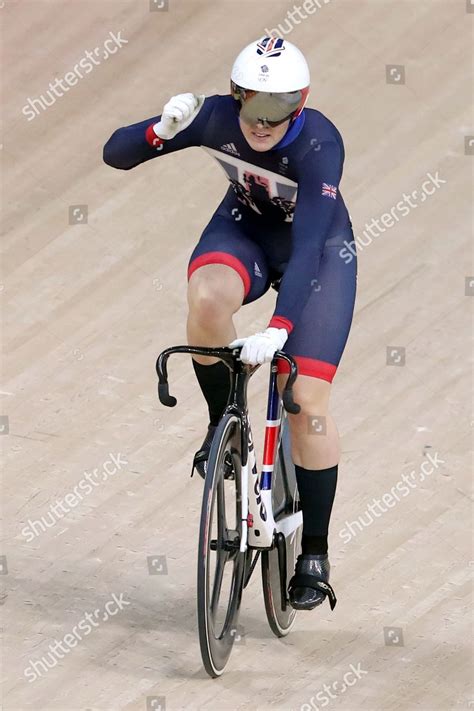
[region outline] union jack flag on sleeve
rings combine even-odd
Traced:
[[[334,186],[323,182],[322,187],[322,195],[333,199],[336,200],[337,194],[337,187]]]

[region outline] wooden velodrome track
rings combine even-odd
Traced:
[[[1,3],[4,120],[2,129],[3,195],[3,364],[1,440],[7,466],[3,484],[5,532],[1,553],[4,710],[101,711],[164,709],[337,709],[358,710],[464,709],[470,706],[471,617],[468,606],[472,566],[469,446],[472,440],[470,343],[472,206],[473,101],[470,64],[474,12],[464,0],[322,0],[304,20],[297,13],[287,37],[307,54],[313,76],[310,102],[334,121],[344,137],[347,155],[342,189],[360,242],[358,302],[351,337],[333,388],[333,409],[342,436],[343,456],[329,543],[338,606],[299,614],[294,630],[284,641],[272,636],[265,617],[259,572],[244,593],[238,638],[226,673],[218,680],[207,679],[200,662],[195,611],[195,560],[202,480],[189,478],[190,462],[205,429],[205,410],[187,357],[170,365],[178,407],[168,411],[157,402],[154,361],[161,348],[185,341],[187,257],[226,187],[219,167],[197,147],[122,173],[102,164],[102,145],[116,128],[158,114],[168,97],[178,92],[226,93],[232,60],[243,45],[284,21],[293,4],[272,0],[169,0],[169,11],[150,11],[147,0],[7,0]],[[118,32],[128,42],[92,68],[32,118],[22,111],[96,47]],[[272,292],[237,315],[238,334],[248,335],[266,324],[275,297]],[[262,370],[253,382],[250,407],[259,408],[268,376]],[[87,628],[85,616],[115,600],[114,614]],[[341,684],[351,666],[359,672],[344,689]],[[410,210],[396,205],[417,190]],[[58,640],[63,642],[53,659],[47,654]],[[82,621],[82,639],[71,633]]]

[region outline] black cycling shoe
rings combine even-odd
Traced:
[[[192,478],[195,468],[199,475],[204,479],[207,472],[207,463],[214,434],[216,429],[216,425],[209,424],[207,434],[199,451],[195,455],[192,468],[191,476]]]
[[[329,599],[331,610],[334,609],[337,600],[333,590],[329,582],[330,564],[327,554],[300,554],[297,559],[294,576],[290,579],[288,592],[290,604],[297,610],[310,610],[321,604],[327,596]]]

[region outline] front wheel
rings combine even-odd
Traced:
[[[240,421],[235,415],[227,414],[221,420],[216,430],[210,451],[203,495],[198,553],[197,601],[199,636],[202,659],[207,673],[213,678],[222,674],[230,655],[235,638],[244,581],[246,553],[240,551],[242,532],[241,457],[241,434]]]

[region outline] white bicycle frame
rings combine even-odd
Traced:
[[[283,407],[279,401],[277,419],[266,421],[267,432],[273,429],[272,436],[265,439],[265,446],[270,442],[269,448],[271,452],[265,451],[263,460],[272,462],[263,465],[262,474],[258,474],[254,447],[252,439],[250,421],[248,425],[249,438],[248,445],[248,456],[246,465],[242,466],[241,474],[242,478],[242,534],[240,546],[240,551],[245,552],[248,546],[258,549],[267,549],[272,547],[275,533],[281,532],[287,537],[296,531],[298,527],[302,525],[302,512],[299,511],[284,517],[276,522],[273,515],[272,498],[273,474],[276,455],[280,446],[285,423],[281,426]],[[263,477],[270,484],[262,488]],[[271,454],[267,458],[265,454]]]

